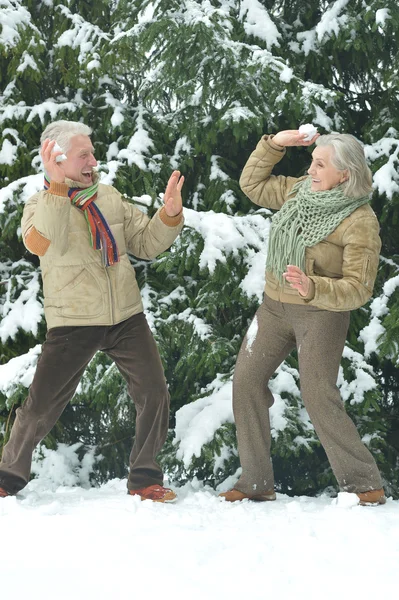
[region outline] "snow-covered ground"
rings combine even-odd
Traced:
[[[98,488],[64,487],[49,486],[47,479],[39,478],[31,482],[18,496],[0,499],[0,597],[35,600],[95,600],[156,599],[197,600],[201,599],[244,600],[313,600],[383,598],[394,598],[398,584],[399,548],[399,501],[388,500],[387,505],[376,508],[353,506],[353,495],[341,493],[337,499],[300,497],[292,498],[279,494],[276,502],[266,503],[245,502],[230,504],[218,499],[216,492],[195,482],[178,489],[179,498],[175,504],[164,505],[141,500],[126,495],[126,481],[114,480]]]

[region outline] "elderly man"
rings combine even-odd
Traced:
[[[169,417],[169,396],[159,353],[143,313],[143,307],[133,268],[130,263],[128,253],[144,259],[152,259],[170,247],[183,227],[181,190],[184,179],[177,170],[170,177],[164,196],[164,206],[150,219],[111,186],[99,183],[90,128],[79,122],[57,121],[47,126],[42,135],[41,155],[45,172],[44,190],[34,195],[26,204],[22,220],[22,231],[24,243],[30,252],[39,256],[42,270],[45,314],[48,330],[34,378],[25,403],[18,409],[9,440],[4,448],[0,468],[0,497],[16,494],[29,480],[33,449],[50,431],[72,397],[86,367],[97,351],[101,350],[111,357],[125,379],[137,410],[135,442],[131,451],[127,493],[160,502],[172,502],[176,497],[173,491],[163,487],[163,474],[155,459],[166,439]]]

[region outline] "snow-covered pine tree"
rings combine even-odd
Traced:
[[[7,233],[0,258],[4,288],[0,326],[3,362],[16,355],[20,358],[8,363],[0,398],[4,427],[12,404],[20,401],[30,380],[23,372],[34,367],[39,346],[27,354],[27,349],[44,339],[37,264],[18,241],[18,224],[24,201],[41,180],[40,174],[21,182],[20,178],[40,171],[37,153],[40,131],[51,118],[81,119],[93,126],[96,150],[105,178],[152,213],[171,169],[178,168],[185,174],[186,227],[177,244],[156,264],[136,263],[148,316],[160,347],[172,396],[172,421],[178,445],[170,440],[161,457],[171,473],[182,480],[195,475],[214,485],[233,473],[238,466],[231,410],[231,376],[240,342],[261,298],[268,228],[267,211],[257,210],[238,189],[240,171],[261,134],[313,121],[321,132],[348,131],[365,140],[376,183],[374,205],[383,222],[384,260],[372,315],[368,308],[355,312],[339,383],[349,410],[376,454],[391,490],[397,490],[395,439],[388,434],[397,420],[397,346],[387,327],[399,305],[396,284],[398,253],[393,221],[397,211],[398,116],[393,109],[398,86],[397,71],[398,9],[395,0],[362,2],[223,0],[179,0],[99,2],[94,5],[82,1],[34,3],[0,0],[6,18],[0,35],[2,71],[7,73],[0,109],[3,128],[2,172],[9,178],[0,200],[1,226]],[[72,404],[47,443],[80,441],[98,447],[104,458],[99,464],[98,476],[123,475],[130,443],[132,412],[124,386],[114,368],[99,354],[93,361]],[[295,355],[282,366],[272,383],[276,401],[272,413],[276,475],[282,491],[314,493],[333,483],[332,474],[300,402]],[[306,151],[290,150],[278,172],[302,175],[310,158]],[[385,330],[390,359],[378,352],[377,334]]]

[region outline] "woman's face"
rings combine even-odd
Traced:
[[[332,159],[334,152],[334,148],[331,146],[319,146],[321,147],[316,147],[312,154],[312,161],[307,173],[312,177],[311,191],[323,191],[330,190],[348,179],[348,174],[347,170],[341,171],[336,168],[332,163]]]

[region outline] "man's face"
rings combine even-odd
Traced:
[[[61,165],[65,173],[65,177],[81,183],[88,184],[93,183],[93,168],[97,166],[97,162],[94,156],[94,150],[90,138],[84,135],[77,135],[70,139],[70,147],[66,154],[67,159],[61,163]]]

